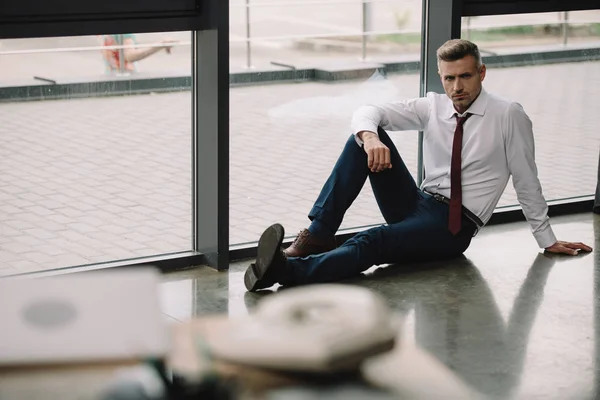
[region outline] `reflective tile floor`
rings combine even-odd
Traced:
[[[488,399],[600,399],[600,259],[596,249],[600,248],[600,216],[591,213],[552,218],[552,224],[559,239],[583,242],[594,247],[594,252],[573,257],[546,255],[539,251],[526,223],[518,223],[487,227],[474,240],[464,257],[451,262],[373,268],[360,277],[346,283],[366,286],[383,295],[393,309],[405,316],[404,335],[453,371],[461,381]],[[232,316],[245,315],[264,294],[247,293],[242,282],[244,269],[250,261],[232,264],[229,273],[200,269],[167,274],[161,288],[164,312],[173,323],[193,316],[224,312]]]

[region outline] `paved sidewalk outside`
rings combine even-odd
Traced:
[[[167,94],[4,104],[0,107],[0,275],[186,250],[191,248],[191,225],[190,92]],[[369,101],[418,96],[419,75],[390,75],[388,81],[365,82],[283,84],[232,88],[231,93],[231,215],[231,244],[255,241],[266,226],[274,222],[283,222],[289,235],[294,235],[308,224],[306,215],[347,138],[351,113],[359,104]],[[490,69],[484,85],[489,91],[521,102],[533,120],[537,143],[537,158],[540,176],[547,200],[594,194],[600,139],[597,129],[600,118],[600,61],[517,68]],[[381,223],[382,219],[367,183],[365,189],[348,213],[342,228]],[[417,132],[393,133],[393,138],[412,173],[416,176]],[[516,204],[516,197],[510,183],[500,205]],[[533,238],[525,246],[536,246]]]

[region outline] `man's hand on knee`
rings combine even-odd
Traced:
[[[390,149],[380,141],[378,135],[372,132],[367,131],[359,132],[359,136],[364,143],[363,147],[368,157],[368,168],[373,172],[380,172],[388,168],[392,168],[390,152]]]

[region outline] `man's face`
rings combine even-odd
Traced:
[[[481,65],[478,69],[475,57],[471,56],[467,56],[459,60],[447,62],[443,61],[439,61],[439,72],[445,92],[452,101],[456,110],[461,113],[467,110],[470,105],[477,97],[481,90],[486,71],[485,65]]]

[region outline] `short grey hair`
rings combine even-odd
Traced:
[[[436,53],[438,66],[441,61],[449,62],[459,60],[467,56],[472,56],[475,58],[478,69],[482,64],[482,59],[478,47],[475,43],[462,39],[452,39],[447,41],[441,46],[438,49]]]

